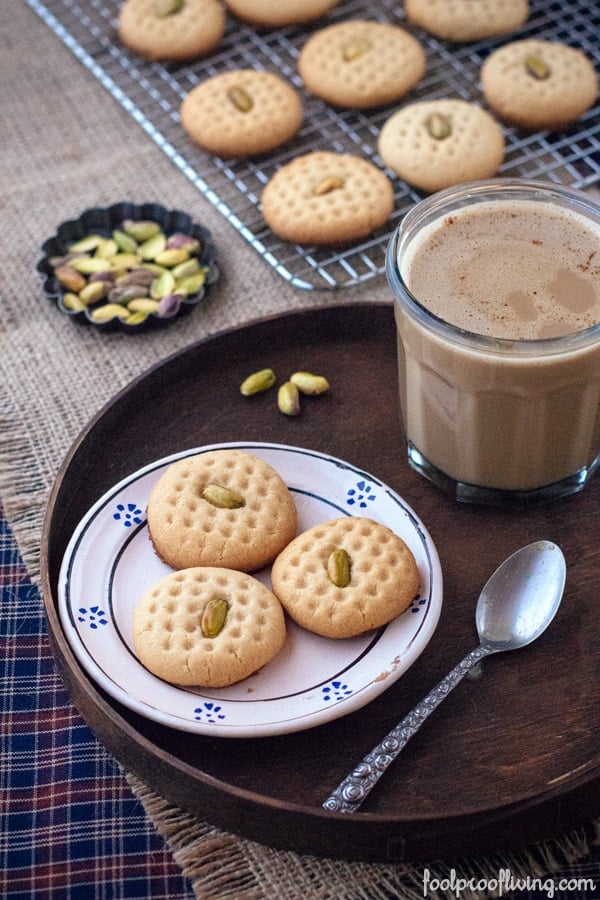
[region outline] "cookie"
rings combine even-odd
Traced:
[[[196,566],[220,566],[248,572],[257,570],[269,564],[295,534],[297,517],[295,504],[287,486],[279,475],[269,464],[250,453],[235,449],[222,449],[193,455],[173,463],[161,476],[151,492],[147,506],[147,516],[150,539],[158,556],[171,567],[181,569]]]
[[[219,43],[225,32],[226,20],[224,9],[218,0],[135,0],[125,0],[119,14],[118,33],[123,44],[139,55],[149,60],[172,61],[188,60],[205,55]]]
[[[426,64],[424,51],[420,43],[400,26],[373,21],[349,20],[318,30],[304,45],[298,58],[298,69],[307,90],[332,105],[360,109],[374,107],[396,100],[408,92],[423,76]]]
[[[582,51],[560,43],[537,39],[527,39],[508,43],[490,54],[481,68],[481,81],[484,95],[490,107],[500,118],[529,130],[557,129],[572,123],[593,105],[598,94],[598,80],[593,64]]]
[[[184,686],[224,687],[244,679],[272,660],[284,644],[286,633],[284,613],[278,600],[267,587],[250,575],[220,567],[195,567],[172,573],[164,577],[142,596],[136,605],[133,618],[133,638],[135,652],[141,663],[153,674],[171,683]]]
[[[282,238],[300,244],[332,245],[351,243],[366,237],[387,221],[393,209],[394,201],[393,189],[389,178],[374,165],[360,157],[326,151],[315,151],[296,158],[278,170],[264,188],[261,199],[264,218],[271,229]]]
[[[338,5],[339,0],[278,0],[274,2],[270,0],[225,0],[228,9],[239,18],[251,24],[269,29],[310,22],[318,19]]]
[[[495,175],[504,158],[505,142],[501,128],[490,114],[478,106],[459,99],[441,99],[416,102],[403,107],[392,115],[383,125],[378,140],[378,151],[385,164],[410,185],[427,192],[433,192],[454,184],[491,177]]]
[[[388,623],[407,609],[419,590],[420,575],[413,553],[400,537],[384,525],[364,517],[341,517],[316,526],[298,536],[277,556],[272,568],[272,586],[275,594],[290,617],[300,626],[325,637],[340,639],[352,637]],[[344,573],[345,562],[349,569]]]
[[[529,6],[527,0],[405,0],[404,7],[407,18],[412,25],[422,28],[430,34],[441,39],[453,42],[470,42],[493,36],[499,36],[511,33],[521,26],[529,17]]]
[[[276,148],[293,137],[301,127],[303,119],[303,103],[294,88],[278,75],[264,71],[239,69],[213,76],[191,90],[181,105],[181,120],[184,128],[195,143],[205,150],[220,157],[245,157],[265,153]]]

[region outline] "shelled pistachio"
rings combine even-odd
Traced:
[[[309,372],[301,371],[293,373],[290,377],[290,381],[295,384],[299,391],[304,394],[311,395],[315,395],[324,393],[329,390],[330,384],[325,377],[320,375],[315,375]]]
[[[266,368],[252,373],[246,377],[240,386],[240,391],[243,396],[252,396],[270,389],[275,384],[276,378],[274,371],[270,368]]]
[[[287,381],[280,386],[278,391],[277,400],[279,410],[284,414],[290,416],[295,416],[300,414],[300,407],[299,392],[297,386],[290,381]]]
[[[327,392],[330,388],[329,381],[324,376],[305,371],[296,371],[290,375],[288,380],[280,385],[277,392],[277,406],[280,412],[288,416],[298,416],[301,411],[300,395],[318,395]],[[250,397],[267,391],[276,384],[276,376],[273,368],[263,368],[252,373],[245,378],[240,386],[240,392],[243,396]]]

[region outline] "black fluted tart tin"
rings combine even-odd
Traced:
[[[45,294],[63,314],[74,321],[104,331],[120,330],[132,334],[166,326],[182,316],[190,313],[204,299],[209,288],[218,280],[220,272],[217,262],[217,249],[207,228],[196,222],[184,211],[167,208],[155,202],[140,204],[124,201],[105,207],[94,207],[84,210],[79,217],[62,222],[52,236],[45,241],[41,248],[43,255],[36,267],[42,277]],[[201,268],[206,271],[204,282],[198,291],[181,297],[174,310],[168,310],[165,315],[150,311],[143,320],[133,324],[118,318],[111,318],[107,321],[95,321],[92,314],[96,304],[80,309],[72,309],[65,305],[65,295],[70,292],[55,275],[56,261],[68,255],[70,246],[93,233],[110,239],[115,229],[121,230],[126,220],[137,222],[148,221],[156,222],[167,238],[177,234],[185,234],[199,242],[199,249],[196,254]]]

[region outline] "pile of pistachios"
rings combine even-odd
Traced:
[[[104,324],[115,319],[132,326],[140,325],[151,315],[161,318],[170,318],[177,315],[183,302],[199,292],[206,280],[209,267],[201,265],[199,257],[202,248],[199,239],[182,232],[166,235],[158,222],[126,219],[109,236],[91,233],[69,245],[66,254],[49,259],[56,279],[65,290],[61,300],[65,310],[72,312],[86,311],[89,320],[97,324]]]
[[[304,371],[296,371],[280,385],[277,392],[277,404],[279,411],[288,416],[300,415],[301,409],[300,395],[319,395],[329,390],[330,385],[327,379],[323,376]],[[270,389],[275,385],[277,379],[274,370],[269,367],[250,374],[240,385],[240,391],[243,396],[252,396]]]

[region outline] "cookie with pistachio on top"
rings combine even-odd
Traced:
[[[479,106],[460,99],[441,99],[416,102],[403,107],[386,120],[381,130],[378,141],[379,154],[386,165],[408,184],[427,192],[433,192],[455,184],[494,176],[504,159],[505,141],[502,129],[493,117]]]
[[[299,130],[303,121],[303,105],[298,93],[291,84],[275,73],[251,69],[237,69],[213,76],[192,89],[181,105],[181,120],[184,128],[194,142],[203,149],[222,158],[241,158],[265,153],[278,147],[293,137]]]
[[[134,648],[139,661],[153,674],[171,683],[184,686],[225,687],[245,679],[272,660],[282,647],[286,636],[286,627],[283,609],[274,594],[259,580],[245,573],[219,567],[193,567],[165,575],[139,599],[134,610],[133,621]]]
[[[224,35],[226,24],[225,10],[219,0],[125,0],[119,12],[118,25],[119,36],[124,45],[145,59],[164,61],[184,61],[205,55],[217,45]]]
[[[492,52],[481,68],[481,81],[484,95],[490,107],[501,119],[529,130],[555,130],[571,124],[593,106],[598,95],[598,78],[592,61],[580,50],[561,43],[536,38],[511,42]]]
[[[288,487],[272,466],[252,453],[236,449],[216,449],[195,454],[172,463],[161,476],[151,492],[147,506],[147,518],[150,539],[158,556],[171,567],[181,569],[196,566],[221,566],[247,572],[255,571],[269,564],[295,534],[297,518],[296,508]]]
[[[339,4],[339,0],[276,0],[225,0],[226,5],[231,12],[239,18],[253,25],[268,29],[280,28],[285,26],[302,24],[317,20]]]
[[[325,637],[340,639],[352,637],[386,624],[406,610],[418,592],[421,579],[415,557],[406,543],[388,527],[369,518],[349,516],[330,520],[301,533],[277,557],[272,568],[272,588],[287,613],[301,627]]]
[[[526,21],[529,15],[529,0],[405,0],[404,7],[408,21],[413,25],[421,28],[438,38],[454,42],[471,42],[490,37],[512,33]]]
[[[284,239],[300,244],[332,245],[353,243],[368,236],[387,221],[393,211],[394,197],[391,181],[380,169],[368,161],[357,156],[326,151],[314,151],[296,158],[278,170],[264,188],[261,200],[265,221],[276,234]]]
[[[333,105],[361,109],[379,106],[397,100],[408,92],[423,76],[426,64],[425,53],[418,40],[401,27],[392,24],[366,20],[349,20],[317,30],[303,46],[298,61],[298,69],[307,90]]]

